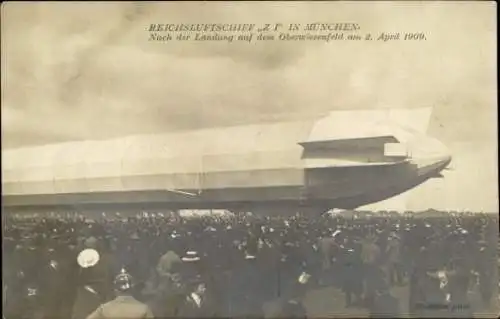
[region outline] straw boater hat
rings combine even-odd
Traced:
[[[307,283],[311,277],[311,275],[305,272],[302,272],[300,276],[298,278],[298,282],[301,284],[307,284]]]
[[[200,259],[196,251],[187,251],[186,256],[185,256],[180,259],[184,262],[195,262],[200,260]]]
[[[96,250],[92,249],[86,249],[82,251],[78,254],[77,261],[81,268],[87,268],[95,266],[98,262],[100,258],[99,254]]]
[[[251,260],[256,259],[256,256],[255,255],[250,253],[246,251],[245,254],[245,255],[244,259],[247,260]]]

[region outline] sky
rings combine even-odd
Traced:
[[[127,135],[302,118],[333,110],[399,107],[435,107],[428,133],[444,142],[453,153],[452,170],[445,172],[446,178],[430,181],[389,203],[382,203],[382,208],[478,210],[498,211],[497,163],[496,10],[494,2],[421,2],[259,3],[202,2],[176,3],[148,2],[124,3],[2,3],[1,29],[2,53],[2,149],[74,140],[103,139]],[[310,23],[315,22],[351,22],[360,25],[359,34],[389,32],[424,32],[427,41],[378,41],[286,42],[276,41],[247,43],[207,42],[149,42],[147,28],[152,23]]]

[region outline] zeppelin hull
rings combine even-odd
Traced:
[[[133,136],[103,141],[79,141],[2,151],[2,194],[3,206],[28,208],[44,206],[51,209],[63,207],[102,209],[116,207],[117,209],[159,207],[174,209],[206,208],[255,210],[257,206],[290,207],[352,208],[385,199],[407,190],[433,176],[449,163],[450,158],[442,144],[424,134],[430,115],[429,109],[418,110],[352,111],[333,112],[324,117],[302,121],[220,128],[166,134]]]
[[[147,209],[152,207],[175,209],[231,209],[251,210],[258,206],[274,207],[283,206],[296,207],[309,206],[349,208],[354,204],[381,200],[407,190],[418,177],[418,171],[413,168],[411,164],[403,163],[378,167],[371,166],[367,167],[321,168],[301,170],[297,169],[239,172],[234,175],[212,176],[208,175],[199,179],[200,185],[213,180],[214,185],[223,184],[216,179],[221,178],[226,182],[231,181],[231,187],[187,188],[172,190],[159,188],[146,190],[114,191],[83,193],[13,195],[4,197],[4,205],[9,206],[29,207],[42,205],[54,210],[58,207],[74,209],[142,208]],[[162,176],[144,177],[136,178],[144,183],[153,184],[148,178],[161,182]],[[114,181],[100,180],[106,185]],[[240,187],[234,187],[237,182]]]

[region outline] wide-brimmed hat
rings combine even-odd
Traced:
[[[195,251],[187,251],[185,256],[180,259],[184,262],[195,262],[200,260],[200,257],[199,257],[197,252]]]
[[[82,251],[78,254],[77,261],[81,268],[87,268],[95,266],[98,262],[100,258],[99,254],[96,250],[92,249],[86,249]]]

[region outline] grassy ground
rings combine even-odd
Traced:
[[[346,308],[343,293],[339,288],[331,287],[326,287],[309,290],[303,300],[305,307],[310,318],[339,318],[350,317],[365,318],[369,315],[366,309],[359,307]],[[496,306],[497,311],[484,309],[481,305],[479,296],[476,291],[469,292],[469,299],[474,309],[476,309],[475,314],[475,318],[497,318],[499,313],[498,306]],[[393,287],[390,293],[399,300],[400,310],[403,317],[409,317],[408,313],[409,286]],[[272,313],[274,307],[277,307],[277,302],[270,302],[264,306],[264,312],[268,314]]]

